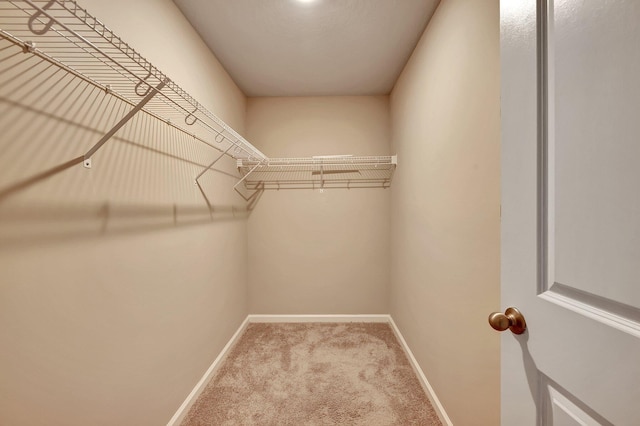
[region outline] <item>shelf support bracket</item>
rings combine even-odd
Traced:
[[[84,155],[83,164],[85,168],[91,168],[91,156],[97,151],[121,128],[155,96],[166,84],[168,80],[163,80],[152,90],[131,110],[112,128],[88,151]]]
[[[198,184],[198,181],[201,176],[206,172],[211,169],[215,163],[219,161],[222,157],[228,153],[228,151],[236,145],[232,143],[226,150],[222,153],[198,175],[195,179],[195,183]]]
[[[246,174],[234,185],[233,189],[246,201],[248,201],[256,195],[259,191],[260,190],[257,190],[252,194],[248,197],[246,197],[237,189],[238,185],[239,185],[244,181],[260,166],[261,166],[264,161],[265,160],[262,160],[259,162]]]

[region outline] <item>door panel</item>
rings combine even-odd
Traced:
[[[639,182],[638,161],[640,157],[638,106],[640,102],[640,32],[634,29],[640,19],[640,2],[596,2],[556,1],[549,3],[547,31],[547,48],[548,102],[553,104],[547,108],[554,116],[549,118],[548,155],[553,157],[549,181],[554,183],[555,205],[549,219],[555,223],[555,273],[552,281],[617,302],[635,306],[640,305],[640,287],[637,281],[640,271],[640,193],[633,182]]]
[[[640,3],[635,0],[600,1],[562,0],[502,0],[501,5],[502,122],[502,308],[515,305],[525,316],[529,330],[519,337],[506,332],[502,337],[502,421],[504,425],[640,424],[640,250],[640,165],[640,113]]]
[[[549,400],[550,402],[549,411],[547,414],[548,422],[556,426],[595,426],[601,424],[553,387],[549,387],[548,391],[550,396]]]

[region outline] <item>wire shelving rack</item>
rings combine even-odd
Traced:
[[[83,155],[83,167],[92,168],[91,157],[138,112],[143,111],[171,127],[220,152],[219,156],[196,177],[196,181],[224,156],[235,158],[241,176],[236,188],[243,183],[246,189],[327,188],[389,187],[397,162],[396,156],[369,157],[333,156],[294,158],[269,158],[201,104],[131,47],[100,21],[72,0],[0,0],[0,52],[9,45],[19,47],[24,54],[33,55],[81,79],[130,106],[130,110]]]

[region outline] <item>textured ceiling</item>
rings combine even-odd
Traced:
[[[173,0],[195,28],[234,80],[247,96],[369,95],[389,93],[437,5],[437,0]]]

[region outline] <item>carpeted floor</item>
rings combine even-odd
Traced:
[[[441,425],[389,324],[379,323],[251,323],[215,376],[189,411],[182,425],[369,425]]]

